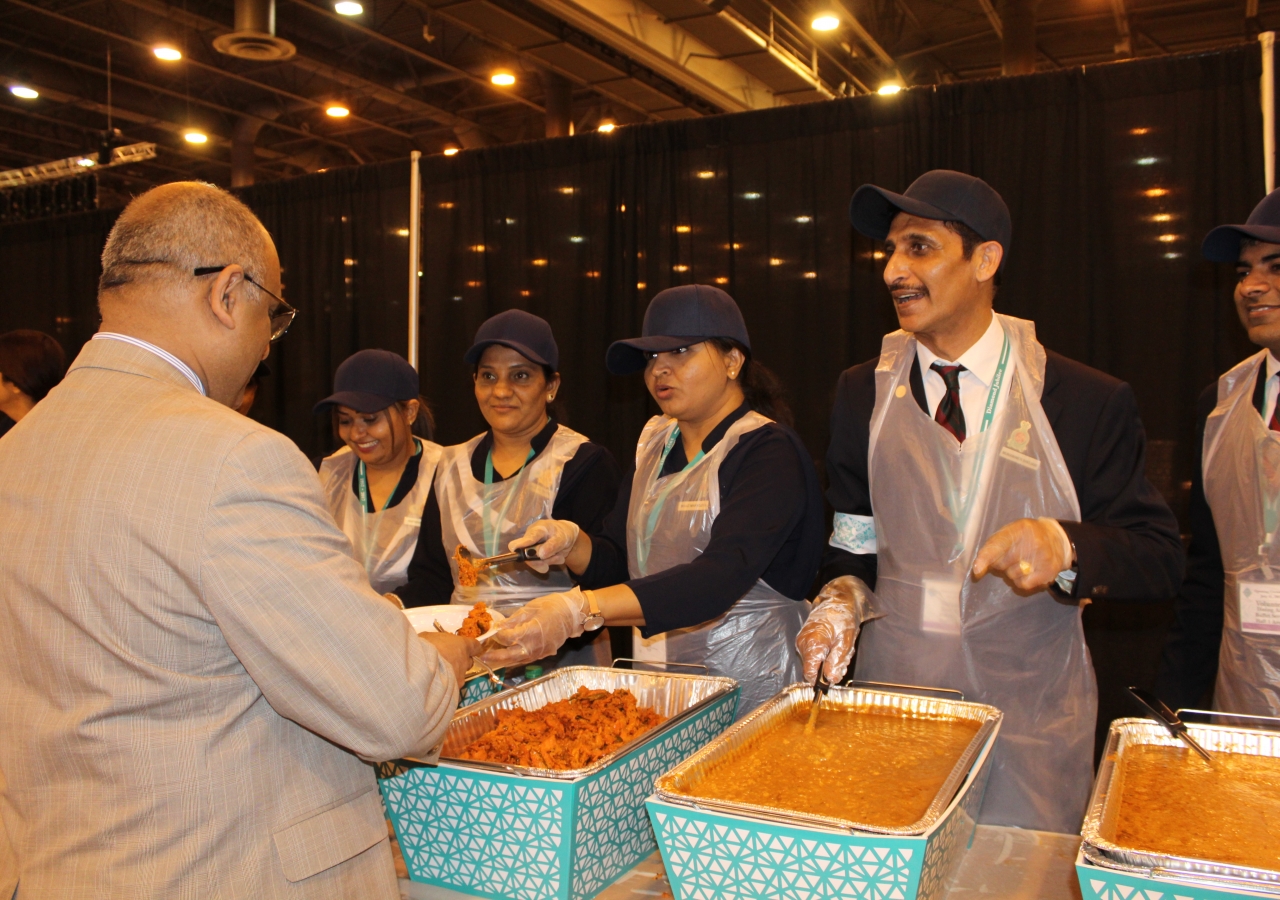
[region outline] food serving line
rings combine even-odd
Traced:
[[[1083,897],[1089,900],[1217,900],[1280,898],[1280,872],[1133,849],[1118,835],[1126,762],[1134,747],[1180,747],[1176,739],[1149,720],[1119,720],[1114,724],[1084,829],[1084,838],[975,825],[1003,716],[992,707],[908,691],[863,687],[834,687],[823,703],[824,716],[877,716],[906,720],[968,723],[973,733],[928,796],[923,816],[887,824],[786,807],[773,799],[756,801],[701,795],[699,786],[778,742],[781,730],[805,719],[813,689],[800,684],[790,687],[735,724],[739,688],[731,679],[672,673],[571,666],[460,708],[446,736],[438,764],[384,766],[380,786],[411,880],[401,882],[404,897],[446,900],[468,896],[571,900],[587,898],[883,898],[915,900],[968,897]],[[583,686],[592,691],[626,691],[665,718],[662,723],[581,769],[557,770],[465,759],[463,750],[496,727],[502,710],[537,710],[572,697]],[[1280,758],[1280,733],[1219,725],[1192,725],[1191,734],[1211,751]],[[1280,821],[1278,808],[1263,816],[1271,824]],[[1268,837],[1280,845],[1280,830]]]

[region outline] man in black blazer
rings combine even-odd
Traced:
[[[1000,196],[979,178],[937,169],[922,176],[901,196],[867,184],[854,195],[850,215],[860,232],[887,242],[885,278],[903,331],[887,336],[881,356],[842,373],[832,416],[827,466],[835,523],[824,561],[826,584],[798,641],[808,677],[843,678],[868,604],[882,617],[868,623],[858,659],[858,678],[955,688],[1005,711],[1005,722],[981,821],[1066,832],[1078,828],[1091,778],[1096,689],[1079,619],[1079,605],[1090,596],[1150,599],[1174,596],[1181,577],[1182,555],[1176,519],[1144,474],[1145,435],[1129,385],[1039,346],[1031,323],[992,314],[995,286],[1012,236],[1008,210]]]
[[[1155,686],[1161,697],[1173,707],[1199,707],[1213,690],[1212,708],[1230,712],[1280,716],[1280,591],[1265,586],[1280,575],[1273,567],[1280,556],[1277,522],[1277,484],[1267,485],[1268,471],[1274,480],[1280,456],[1280,418],[1276,414],[1280,380],[1280,191],[1272,192],[1257,205],[1244,225],[1223,225],[1207,234],[1201,250],[1208,260],[1236,265],[1235,307],[1251,342],[1264,349],[1234,367],[1202,392],[1197,407],[1196,456],[1189,507],[1191,535],[1186,575],[1175,604],[1176,620],[1167,640]]]

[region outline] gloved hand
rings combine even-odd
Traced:
[[[815,606],[797,636],[796,646],[802,657],[805,681],[812,684],[816,681],[820,667],[828,683],[837,684],[844,678],[853,655],[856,639],[862,623],[880,615],[872,609],[870,591],[860,578],[846,575],[832,580],[823,587],[815,600]]]
[[[546,595],[531,601],[509,616],[484,643],[486,650],[481,659],[493,668],[519,665],[554,654],[568,639],[583,634],[587,613],[587,602],[579,588],[575,587],[570,591]]]
[[[546,573],[551,565],[563,565],[580,532],[579,526],[571,521],[550,519],[534,521],[523,535],[509,543],[508,550],[512,551],[531,546],[536,545],[540,562],[528,561],[526,565],[540,573]]]
[[[1045,518],[1035,519],[1026,518],[1017,520],[1005,526],[992,535],[979,550],[972,569],[973,577],[978,580],[989,572],[994,572],[1004,578],[1018,591],[1025,594],[1035,593],[1044,589],[1054,582],[1059,573],[1073,565],[1070,541],[1061,525],[1054,520]]]

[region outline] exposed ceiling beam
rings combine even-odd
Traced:
[[[978,0],[980,6],[997,37],[1003,40],[1003,24],[999,15],[990,0]]]
[[[1130,55],[1132,51],[1132,43],[1127,12],[1124,0],[1111,0],[1111,6],[1117,30],[1117,41],[1115,45],[1115,53],[1122,55]]]

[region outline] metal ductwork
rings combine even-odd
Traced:
[[[235,31],[220,36],[213,41],[214,49],[224,54],[239,58],[257,61],[276,61],[292,58],[296,53],[296,48],[292,43],[275,35],[275,0],[235,0]]]

